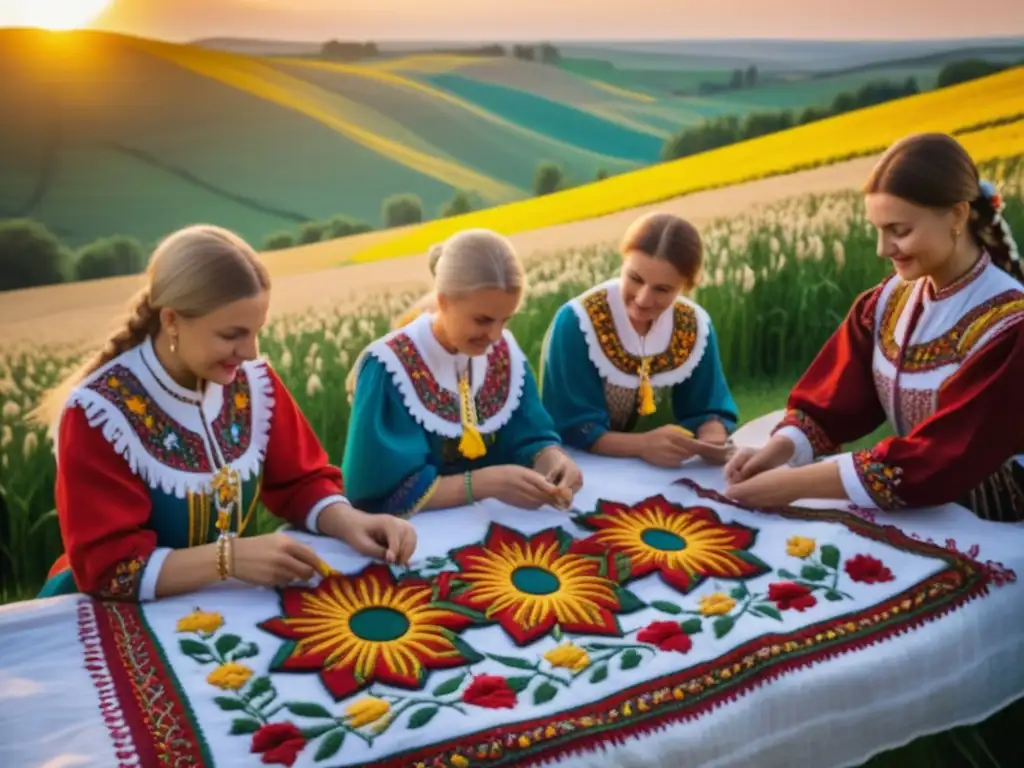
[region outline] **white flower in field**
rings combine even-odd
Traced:
[[[756,275],[752,269],[748,266],[744,266],[742,272],[742,292],[749,292],[753,287],[756,282]]]
[[[313,397],[323,389],[322,383],[319,376],[314,372],[308,377],[306,388],[306,393],[308,397]]]
[[[23,455],[26,460],[30,459],[36,451],[38,447],[38,435],[33,431],[29,431],[25,436],[23,444]]]
[[[781,249],[781,245],[778,239],[774,236],[772,236],[769,242],[770,252],[773,254],[778,254]]]
[[[2,412],[0,412],[5,420],[13,420],[19,416],[21,412],[21,410],[17,402],[13,400],[7,400],[3,406]]]
[[[837,239],[833,241],[833,259],[839,269],[843,268],[845,264],[845,248],[844,244],[841,240]]]
[[[8,457],[6,453],[3,453],[0,457],[0,469],[6,470],[9,466]]]
[[[4,424],[2,430],[0,433],[0,448],[5,448],[10,445],[13,440],[13,431],[10,425]]]
[[[281,355],[281,360],[280,364],[282,369],[290,369],[292,365],[292,357],[290,351],[286,348]]]

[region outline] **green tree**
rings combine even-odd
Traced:
[[[298,238],[299,244],[310,244],[318,242],[324,239],[325,234],[327,231],[327,225],[321,222],[313,221],[308,221],[301,225]]]
[[[441,207],[441,216],[446,218],[465,214],[474,210],[474,206],[472,197],[470,193],[466,191],[461,190],[456,192],[452,199]]]
[[[536,196],[541,196],[555,192],[562,188],[565,181],[565,175],[561,168],[554,163],[550,162],[542,162],[536,169],[533,181],[533,191]]]
[[[423,220],[423,208],[421,199],[417,195],[409,194],[392,196],[383,202],[383,218],[385,227],[389,228],[419,223]]]
[[[327,222],[326,229],[325,239],[335,239],[368,232],[373,230],[373,226],[364,221],[358,220],[342,215],[338,215],[333,217]]]
[[[74,265],[75,277],[79,280],[87,280],[122,275],[136,274],[144,270],[147,260],[147,254],[142,244],[136,238],[120,235],[99,239],[85,246],[78,252]]]
[[[290,232],[278,232],[270,235],[265,239],[263,250],[267,252],[281,250],[296,246],[296,237]]]
[[[595,177],[595,181],[600,181],[608,178],[610,174],[605,168],[601,168],[596,171]]]
[[[72,255],[61,243],[58,238],[41,223],[30,219],[14,219],[0,222],[0,290],[11,290],[63,282],[68,274]]]
[[[1005,65],[978,59],[969,59],[952,62],[944,66],[937,76],[936,87],[941,88],[983,77],[1005,70]]]

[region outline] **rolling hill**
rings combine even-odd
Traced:
[[[666,139],[681,128],[718,115],[828,104],[836,94],[878,76],[874,70],[778,82],[713,95],[681,96],[674,94],[728,70],[687,69],[687,59],[677,52],[627,52],[588,48],[554,64],[463,54],[396,52],[354,63],[324,61],[308,55],[300,45],[271,55],[273,41],[250,45],[251,56],[214,45],[180,45],[100,32],[57,35],[25,30],[0,30],[0,100],[6,117],[0,123],[0,219],[31,218],[42,222],[72,248],[112,234],[134,235],[148,245],[179,225],[207,220],[233,229],[260,246],[275,232],[297,233],[303,223],[344,215],[381,227],[383,202],[392,195],[415,194],[423,201],[425,218],[434,218],[459,190],[471,192],[479,208],[530,198],[534,171],[546,160],[561,165],[571,186],[587,182],[601,172],[614,175],[655,163]],[[897,71],[900,76],[934,77],[938,64],[914,62]]]

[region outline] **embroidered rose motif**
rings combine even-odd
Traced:
[[[844,568],[852,580],[856,582],[873,584],[895,580],[893,574],[880,560],[868,555],[859,554],[846,561]]]
[[[810,588],[804,585],[788,581],[769,584],[768,599],[776,604],[779,610],[786,610],[793,609],[801,612],[817,604],[817,600],[811,592]]]
[[[255,754],[262,754],[262,763],[267,764],[276,764],[290,766],[294,764],[300,752],[305,748],[307,741],[301,730],[291,722],[267,724],[254,733],[250,751]]]
[[[808,557],[815,552],[816,546],[816,539],[794,536],[787,540],[787,554],[793,557],[804,559]]]
[[[514,708],[517,703],[517,694],[509,685],[504,677],[486,674],[477,676],[463,692],[462,699],[465,703],[479,707],[492,709],[503,708]]]
[[[584,670],[591,664],[587,651],[571,643],[548,650],[543,656],[552,666],[564,668],[577,672]]]
[[[196,610],[178,620],[176,627],[176,632],[197,632],[212,633],[217,631],[223,624],[223,619],[220,613],[206,612]]]
[[[207,677],[207,682],[216,687],[226,690],[238,691],[245,685],[253,675],[253,670],[236,662],[228,662],[215,668]]]
[[[637,634],[637,641],[654,645],[662,651],[669,652],[687,653],[692,647],[692,641],[690,637],[677,622],[667,621],[657,621],[650,624]]]
[[[736,605],[736,600],[723,592],[717,592],[701,597],[699,601],[699,609],[701,614],[706,615],[724,615],[729,613]]]

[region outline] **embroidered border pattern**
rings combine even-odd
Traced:
[[[433,414],[447,421],[460,423],[459,399],[455,393],[441,387],[408,334],[401,333],[394,336],[386,344],[394,352],[409,375],[420,402]],[[501,338],[492,348],[487,357],[487,374],[475,398],[478,419],[481,423],[493,416],[502,408],[508,399],[511,387],[510,351],[507,339]]]
[[[852,453],[853,463],[858,476],[867,493],[871,496],[881,510],[894,510],[906,505],[898,494],[896,490],[901,481],[902,468],[891,466],[877,459],[872,450],[863,450]]]
[[[1014,315],[1024,315],[1024,296],[1018,290],[1010,290],[997,295],[970,310],[949,330],[932,340],[911,345],[906,348],[901,369],[908,373],[922,373],[947,365],[961,362],[970,353],[981,338],[998,323]],[[896,339],[896,327],[914,286],[910,283],[903,283],[894,289],[887,302],[880,323],[879,346],[886,359],[895,366],[899,362],[900,346]]]
[[[880,526],[839,510],[787,508],[753,511],[799,521],[827,521],[840,524],[859,536],[942,561],[947,567],[905,590],[867,609],[826,620],[787,634],[768,634],[751,640],[713,660],[619,691],[600,701],[550,716],[509,724],[376,759],[349,768],[470,768],[474,766],[538,766],[557,757],[596,749],[600,744],[661,729],[668,725],[701,717],[711,710],[793,670],[820,663],[920,627],[988,593],[990,584],[997,583],[994,569],[965,554],[910,537],[895,526]],[[171,763],[203,764],[207,748],[181,696],[172,671],[164,662],[137,605],[108,605],[101,608],[106,620],[97,622],[106,660],[138,752],[145,765],[149,756]],[[688,480],[676,481],[703,498],[750,510]],[[150,706],[148,718],[139,712],[142,706]]]
[[[783,427],[790,426],[797,428],[806,436],[813,450],[814,458],[838,452],[839,446],[830,439],[821,425],[804,411],[797,409],[787,409],[783,418],[773,430],[773,434]]]
[[[115,601],[137,601],[142,578],[149,556],[142,557],[133,557],[119,560],[106,571],[101,578],[101,586],[97,594],[100,599]]]
[[[226,461],[231,462],[242,456],[249,448],[252,436],[251,382],[244,368],[240,368],[234,380],[224,391],[224,399],[221,410],[211,426],[217,438]]]
[[[595,292],[583,300],[583,305],[592,324],[603,352],[608,360],[622,372],[632,375],[639,375],[641,358],[628,352],[622,344],[612,316],[607,296],[607,288]],[[697,317],[693,308],[677,301],[673,308],[673,330],[668,348],[651,359],[650,375],[677,369],[688,361],[695,345],[697,334]]]
[[[104,603],[84,599],[78,606],[78,619],[86,664],[99,693],[101,712],[115,746],[116,756],[124,764],[135,764],[132,759],[137,757],[139,765],[203,766],[212,764],[209,751],[174,675],[142,614],[139,604]]]

